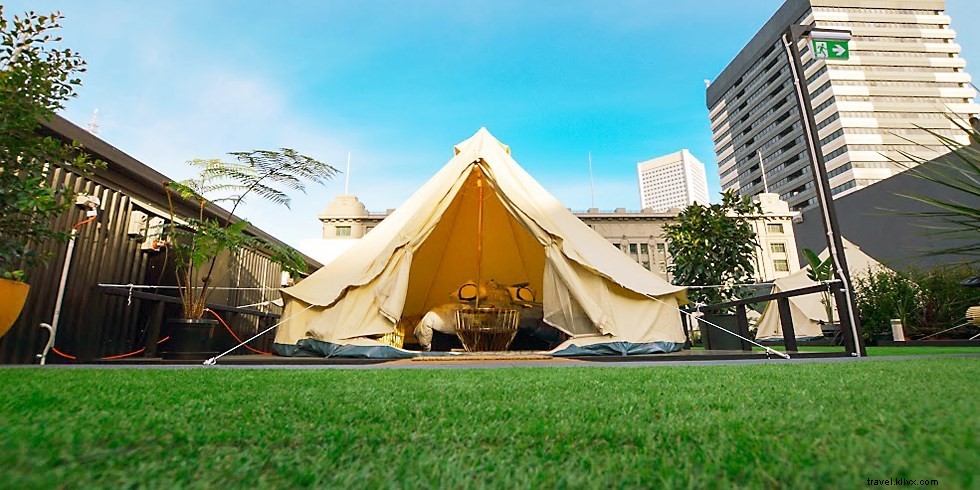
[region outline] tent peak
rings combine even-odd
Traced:
[[[482,153],[480,150],[494,144],[500,146],[509,156],[511,153],[510,147],[501,142],[488,131],[486,127],[481,127],[471,137],[459,143],[454,146],[454,154],[457,155],[467,149],[472,148],[476,149],[478,153]]]

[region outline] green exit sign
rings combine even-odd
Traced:
[[[849,59],[849,54],[848,41],[844,40],[822,39],[814,39],[812,45],[814,55],[816,59],[846,60]]]

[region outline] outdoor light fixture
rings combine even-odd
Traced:
[[[851,32],[846,30],[839,30],[816,28],[812,28],[804,34],[814,39],[827,39],[849,41],[852,39]]]

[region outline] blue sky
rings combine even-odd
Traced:
[[[191,176],[186,159],[220,157],[228,151],[289,146],[343,169],[348,151],[352,152],[351,190],[374,211],[397,206],[451,157],[451,146],[484,126],[513,149],[514,158],[557,197],[574,210],[590,207],[587,154],[593,157],[598,208],[639,207],[635,165],[639,161],[686,148],[705,163],[713,198],[719,189],[705,102],[704,79],[713,79],[782,3],[778,0],[660,2],[647,0],[485,1],[313,2],[211,1],[123,2],[77,0],[70,2],[7,2],[7,16],[28,9],[60,9],[65,15],[64,44],[81,52],[90,65],[78,98],[71,102],[63,115],[84,127],[96,107],[100,110],[101,138],[175,179]],[[334,195],[344,191],[342,177],[297,197],[288,211],[261,204],[248,205],[243,214],[255,224],[291,244],[320,235],[316,215]],[[980,32],[964,27],[980,25],[980,4],[975,0],[948,0],[947,7],[971,73],[980,64]]]

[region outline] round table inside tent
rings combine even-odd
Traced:
[[[456,311],[456,333],[464,348],[468,352],[493,351],[505,351],[509,348],[517,333],[519,315],[517,310],[488,307],[469,307]]]

